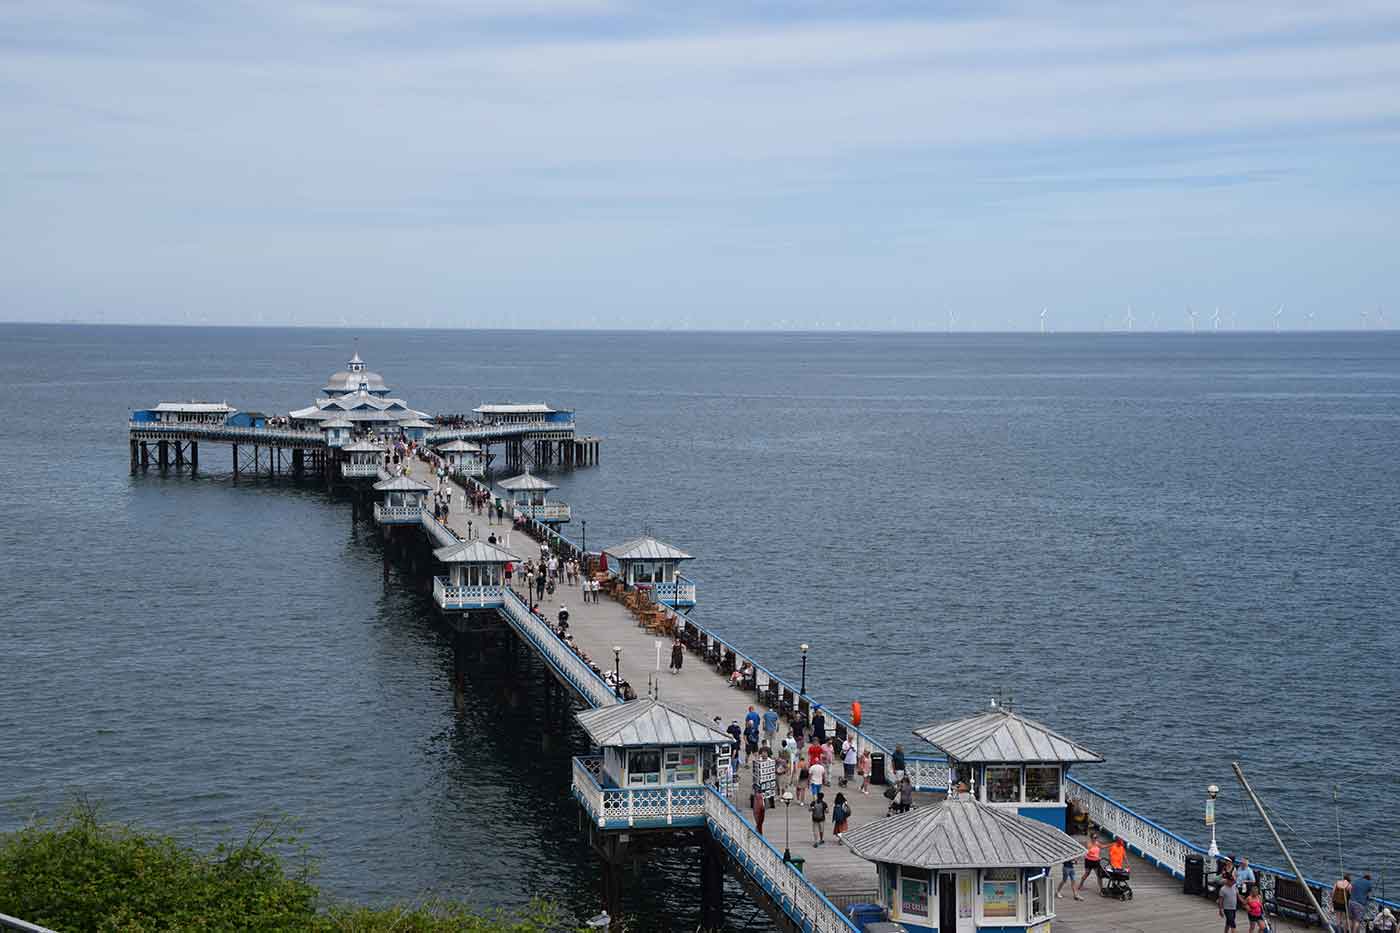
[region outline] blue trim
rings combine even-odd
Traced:
[[[1063,832],[1066,831],[1066,807],[1062,805],[1053,807],[1043,806],[1024,806],[1017,808],[1018,815],[1045,823]]]

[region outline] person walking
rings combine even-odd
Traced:
[[[800,748],[804,745],[806,733],[808,725],[806,716],[799,707],[790,718],[790,724],[798,746]]]
[[[897,782],[903,775],[906,769],[905,753],[902,744],[896,744],[891,760],[894,778]]]
[[[1245,908],[1249,924],[1249,933],[1263,933],[1265,926],[1263,915],[1263,900],[1257,886],[1245,896]]]
[[[855,742],[848,736],[843,745],[842,761],[843,765],[843,776],[840,783],[842,787],[848,786],[849,782],[855,778],[858,758]]]
[[[738,764],[742,764],[743,732],[739,724],[737,719],[733,719],[726,730],[732,737],[734,748],[734,757]]]
[[[898,812],[903,813],[908,813],[912,807],[913,799],[913,787],[912,782],[907,773],[900,781],[898,787]]]
[[[1082,892],[1084,886],[1092,875],[1096,877],[1102,890],[1101,846],[1097,836],[1091,839],[1084,857],[1084,878],[1080,880],[1076,893]]]
[[[811,726],[813,737],[818,744],[824,743],[826,739],[826,721],[820,705],[815,707],[812,719]]]
[[[775,709],[769,708],[764,713],[762,717],[763,728],[765,739],[768,743],[770,747],[777,747],[777,735],[779,723],[779,716]]]
[[[820,762],[820,758],[815,762],[808,765],[810,791],[814,802],[821,795],[826,773],[825,767]]]
[[[843,835],[847,828],[851,812],[850,806],[844,794],[838,792],[835,797],[832,809],[833,831],[833,837],[839,844],[844,846]]]
[[[1224,933],[1230,933],[1237,930],[1236,917],[1238,906],[1238,893],[1233,875],[1226,875],[1222,880],[1222,884],[1217,900],[1219,916],[1224,920]]]
[[[683,666],[684,654],[684,645],[678,637],[674,641],[671,648],[670,667],[670,672],[673,676],[679,674]]]
[[[814,847],[820,847],[824,841],[824,826],[827,813],[827,804],[822,793],[814,790],[814,798],[811,805],[811,813],[814,843]]]
[[[751,806],[753,812],[755,825],[759,834],[763,835],[763,828],[766,810],[766,802],[764,792],[758,787],[753,785],[752,789]]]
[[[1084,899],[1075,888],[1075,863],[1073,859],[1062,862],[1062,877],[1056,889],[1056,896],[1058,900],[1063,898],[1063,888],[1068,884],[1075,900],[1082,900]]]
[[[872,766],[872,755],[868,747],[860,754],[858,762],[858,772],[860,773],[862,780],[860,791],[863,795],[869,795],[870,791],[870,782]]]

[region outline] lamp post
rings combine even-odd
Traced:
[[[1208,851],[1208,855],[1212,862],[1212,868],[1219,857],[1219,850],[1217,845],[1215,824],[1216,824],[1215,804],[1219,791],[1219,787],[1213,784],[1207,787],[1206,811],[1205,820],[1211,831],[1211,839]]]
[[[784,791],[782,797],[785,807],[785,847],[782,860],[786,863],[791,862],[790,843],[790,808],[794,799],[794,794],[790,787]]]
[[[582,521],[582,529],[581,546],[585,554],[587,553],[586,542],[586,519]]]
[[[809,649],[809,645],[805,643],[800,645],[801,657],[801,684],[799,694],[799,699],[805,695],[805,681],[807,665],[807,657]]]
[[[614,687],[615,697],[621,698],[620,683],[620,655],[622,650],[620,646],[614,645],[613,649],[615,665],[614,674],[615,674]]]

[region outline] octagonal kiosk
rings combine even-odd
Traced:
[[[599,830],[624,830],[647,827],[704,826],[706,783],[721,767],[728,771],[732,736],[715,728],[699,714],[657,699],[646,698],[579,712],[575,717],[601,754],[574,758],[572,792]]]
[[[1053,870],[1063,862],[1083,856],[1086,848],[1058,829],[1003,808],[987,805],[966,794],[870,823],[842,835],[850,852],[877,865],[879,901],[893,919],[914,933],[1049,933],[1055,914]]]
[[[321,423],[320,427],[323,433],[328,448],[341,448],[350,443],[354,424],[345,418],[332,418]]]
[[[447,576],[434,576],[433,598],[442,609],[452,611],[485,608],[501,608],[504,604],[504,569],[506,564],[519,561],[518,557],[503,549],[479,540],[472,540],[436,549],[433,556],[449,567]]]
[[[448,472],[476,477],[484,474],[484,459],[480,447],[465,440],[458,439],[435,446],[436,451],[441,455]]]
[[[558,488],[556,485],[534,476],[527,471],[519,475],[500,481],[497,486],[508,493],[515,512],[543,523],[552,524],[568,522],[570,518],[570,507],[564,503],[548,501],[547,492]]]
[[[423,503],[431,487],[406,475],[399,475],[376,483],[373,489],[385,493],[385,501],[374,503],[374,514],[377,522],[382,525],[400,525],[421,524]]]
[[[609,560],[609,571],[614,574],[629,588],[650,588],[655,601],[674,607],[690,608],[696,605],[696,584],[679,573],[680,562],[693,559],[691,555],[649,536],[644,536],[614,547],[603,548]]]
[[[1065,776],[1073,763],[1104,761],[1103,757],[1044,726],[1003,706],[995,706],[981,713],[916,729],[914,734],[946,754],[949,765],[949,787],[957,787],[960,781],[967,784],[978,801],[1045,822],[1062,831],[1066,828]]]
[[[384,459],[384,444],[366,438],[347,445],[341,449],[347,458],[341,463],[341,474],[347,478],[368,478],[377,476]]]

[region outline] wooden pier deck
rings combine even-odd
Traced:
[[[668,673],[670,642],[647,631],[625,606],[601,593],[598,603],[585,603],[578,586],[561,586],[538,605],[551,624],[562,605],[569,609],[569,629],[576,643],[602,669],[614,668],[614,647],[621,648],[619,671],[640,695],[647,695],[649,683],[657,683],[660,699],[676,702],[710,718],[719,717],[722,729],[735,719],[741,723],[751,704],[761,715],[766,709],[751,693],[730,688],[728,678],[690,651],[679,675]],[[1057,902],[1056,930],[1076,933],[1214,933],[1222,928],[1213,902],[1182,894],[1180,880],[1134,857],[1134,899],[1126,902],[1100,897],[1091,887],[1080,902],[1067,895]],[[764,836],[779,850],[790,844],[792,854],[806,859],[805,874],[829,897],[844,901],[857,894],[860,900],[875,900],[877,881],[875,866],[830,840],[830,820],[826,825],[828,843],[814,848],[808,811],[795,803],[787,813],[781,802],[765,814]],[[512,522],[470,512],[459,484],[447,524],[464,537],[470,521],[474,535],[484,540],[494,532],[500,545],[523,559],[540,556],[539,542],[511,526]],[[838,789],[844,791],[852,806],[851,829],[885,816],[888,803],[877,786],[865,797],[854,782],[849,789],[836,788],[833,775],[827,797],[829,803]],[[736,807],[751,826],[749,767],[743,766],[734,796]],[[914,806],[927,805],[941,798],[939,794],[917,793]],[[1272,917],[1274,930],[1287,931],[1306,929]],[[787,727],[783,721],[778,736],[786,735]],[[1240,929],[1247,929],[1247,921],[1241,916]]]

